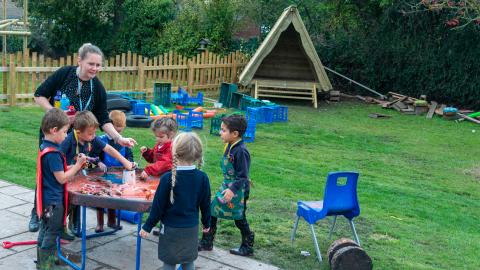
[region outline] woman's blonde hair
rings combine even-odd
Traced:
[[[96,54],[101,56],[101,57],[103,61],[104,57],[103,53],[100,48],[96,46],[91,43],[85,43],[79,48],[78,53],[78,57],[82,60],[84,60],[89,52],[90,53]]]
[[[174,195],[173,190],[175,186],[176,182],[176,168],[179,162],[183,162],[191,164],[197,163],[200,170],[203,164],[203,146],[201,141],[199,137],[196,133],[192,132],[182,132],[175,137],[172,144],[173,163],[172,170],[172,183],[170,195],[170,201],[173,205],[174,201]]]

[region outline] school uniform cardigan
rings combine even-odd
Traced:
[[[80,80],[76,74],[76,66],[66,66],[57,70],[40,85],[35,92],[34,96],[39,97],[41,96],[47,98],[52,106],[54,105],[54,97],[59,90],[70,99],[70,104],[74,106],[76,111],[87,110],[91,111],[97,119],[101,127],[105,124],[111,122],[108,115],[106,100],[106,92],[104,87],[98,78],[94,77],[92,80],[86,81]],[[80,95],[77,94],[79,80],[81,83],[81,88]]]

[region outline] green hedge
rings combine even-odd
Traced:
[[[451,105],[480,109],[480,28],[473,24],[459,30],[448,29],[445,23],[451,16],[445,11],[413,13],[407,14],[398,11],[404,7],[396,5],[385,9],[376,23],[366,22],[366,30],[355,33],[337,33],[327,40],[325,45],[318,48],[324,64],[383,93],[393,91],[416,97],[422,94],[426,94],[429,100],[434,100]],[[343,80],[329,75],[337,85],[347,86]]]

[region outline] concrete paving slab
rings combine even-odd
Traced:
[[[22,252],[20,252],[2,259],[0,261],[0,269],[9,269],[36,270],[36,265],[33,260],[36,260],[36,248],[32,248]],[[58,266],[54,269],[59,270],[65,270],[70,269],[65,266]]]
[[[4,180],[0,180],[0,187],[3,187],[7,186],[12,185],[12,184]]]
[[[33,203],[25,203],[25,204],[8,208],[7,210],[14,213],[30,218],[32,209],[33,207]]]
[[[236,268],[211,260],[201,256],[199,256],[195,262],[196,269],[199,270],[237,270],[241,268]]]
[[[28,225],[28,219],[23,216],[10,212],[6,210],[0,210],[1,223],[0,230],[0,239],[13,236],[17,234],[19,234],[27,232],[28,228],[27,223]]]
[[[213,261],[220,262],[226,265],[240,269],[252,269],[273,270],[278,270],[279,268],[261,262],[247,257],[238,256],[230,254],[229,251],[224,250],[215,248],[214,247],[213,251],[205,251],[199,252],[199,256],[200,256]]]
[[[10,208],[10,207],[24,204],[26,203],[25,201],[15,198],[11,196],[0,193],[0,209]]]
[[[10,186],[1,187],[0,189],[0,193],[2,193],[8,195],[16,195],[29,192],[32,190],[19,186],[15,185],[8,185]]]
[[[34,199],[34,192],[30,190],[29,192],[18,194],[13,196],[15,197],[15,198],[23,200],[29,203],[33,203]]]
[[[0,242],[6,241],[15,242],[21,242],[26,241],[37,240],[38,236],[37,232],[34,233],[30,232],[24,232],[26,233],[22,233],[9,237],[0,240]],[[11,250],[15,252],[19,252],[33,248],[36,245],[17,245],[19,246],[15,246],[10,249]]]
[[[15,251],[8,249],[0,248],[0,269],[4,269],[1,266],[1,261],[2,261],[1,259],[5,257],[10,256],[16,253]]]
[[[95,248],[87,255],[96,261],[121,269],[135,269],[136,243],[136,238],[132,236],[126,236],[117,240]],[[142,240],[141,267],[142,270],[155,270],[162,266],[162,264],[158,257],[157,249],[158,245],[154,242]]]

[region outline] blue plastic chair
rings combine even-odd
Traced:
[[[355,172],[330,172],[327,177],[326,187],[324,193],[324,201],[298,201],[296,218],[291,236],[292,243],[295,239],[295,235],[300,217],[302,217],[309,223],[316,252],[319,262],[323,261],[321,255],[313,225],[319,220],[329,216],[334,216],[333,222],[328,237],[330,238],[335,226],[337,217],[339,215],[343,215],[349,222],[356,242],[360,246],[360,242],[353,222],[353,218],[358,216],[360,212],[357,195],[357,184],[359,173]],[[342,183],[338,180],[341,178],[346,178],[346,183]]]

